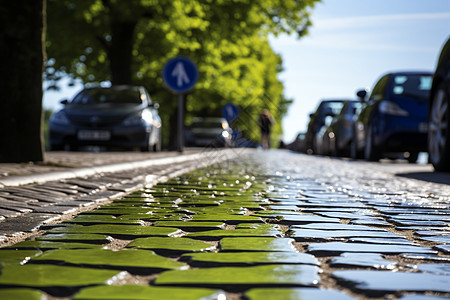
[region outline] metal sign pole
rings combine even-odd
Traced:
[[[183,152],[184,150],[184,145],[183,140],[184,140],[183,136],[184,132],[184,120],[183,115],[184,109],[183,104],[183,98],[184,94],[182,93],[178,93],[178,140],[177,147],[178,152]]]

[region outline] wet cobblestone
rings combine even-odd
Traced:
[[[29,227],[40,229],[39,234],[26,241],[0,248],[0,298],[5,299],[28,299],[48,295],[53,298],[94,299],[216,299],[384,299],[442,299],[450,297],[450,257],[449,253],[450,215],[450,185],[428,183],[395,175],[391,168],[368,163],[334,160],[285,152],[269,151],[251,153],[202,169],[182,174],[166,182],[154,185],[137,180],[130,183],[127,178],[142,178],[147,175],[133,173],[63,181],[64,188],[52,182],[50,196],[59,198],[62,206],[49,204],[40,197],[28,202],[41,205],[40,211],[32,210],[37,219]],[[62,223],[42,226],[41,216],[60,216],[63,202],[74,207],[113,198],[117,199],[95,210],[88,210]],[[4,194],[25,198],[45,190],[44,185],[25,189],[6,189]],[[19,218],[4,216],[3,226]],[[77,193],[64,193],[66,188]],[[78,279],[69,281],[70,276]]]

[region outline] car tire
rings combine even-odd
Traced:
[[[410,152],[408,158],[407,156],[407,161],[410,163],[416,163],[418,158],[419,154],[418,152]]]
[[[372,126],[369,126],[365,137],[364,159],[368,161],[377,161],[381,158],[381,154],[378,148],[374,145],[373,140],[373,131]]]
[[[64,149],[64,145],[62,144],[52,144],[54,145],[50,145],[50,151],[63,151]]]
[[[153,145],[150,144],[150,135],[148,135],[148,137],[146,139],[146,145],[140,148],[140,151],[143,152],[151,152],[153,149]]]
[[[153,146],[153,152],[160,152],[161,150],[161,138],[159,137],[157,141]]]
[[[450,171],[450,93],[449,88],[443,83],[441,83],[438,88],[434,96],[429,114],[428,145],[429,159],[436,171]]]

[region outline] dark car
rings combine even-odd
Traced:
[[[298,133],[295,139],[290,143],[286,145],[286,148],[292,151],[299,152],[301,151],[302,147],[306,134],[302,132]]]
[[[382,158],[405,158],[411,163],[416,161],[419,153],[427,150],[428,99],[432,78],[432,72],[393,72],[384,75],[377,81],[355,124],[355,142],[356,152],[363,151],[365,160],[376,161]]]
[[[233,138],[233,131],[225,118],[215,117],[196,117],[186,130],[185,139],[186,146],[210,146],[217,147],[232,146]]]
[[[316,153],[317,151],[315,143],[316,136],[319,131],[325,123],[325,118],[328,116],[333,116],[340,112],[342,108],[344,100],[322,100],[314,113],[310,114],[310,119],[305,137],[302,148],[302,152],[311,153]]]
[[[356,118],[359,114],[363,105],[362,101],[354,100],[345,101],[342,109],[340,113],[334,117],[331,123],[326,130],[324,137],[325,148],[328,149],[329,154],[333,156],[349,156],[351,148],[350,148],[352,141],[353,137],[354,125]]]
[[[429,115],[428,144],[429,160],[437,171],[450,171],[450,86],[450,39],[448,39],[441,51],[433,79],[432,87],[430,92]]]
[[[85,88],[74,97],[71,101],[63,100],[64,108],[52,115],[50,119],[49,127],[50,145],[52,150],[61,150],[66,149],[77,150],[85,146],[98,146],[108,148],[114,147],[127,148],[139,148],[143,151],[159,151],[161,147],[161,120],[158,113],[158,104],[152,102],[150,95],[144,87],[136,86],[121,85],[121,86]]]

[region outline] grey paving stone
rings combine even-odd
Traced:
[[[308,251],[314,254],[323,255],[321,254],[329,255],[333,255],[345,252],[375,253],[388,254],[418,253],[425,254],[436,254],[436,251],[428,248],[416,246],[402,245],[390,245],[376,244],[354,243],[332,242],[326,243],[315,243],[307,245]]]
[[[377,244],[381,244],[390,245],[388,244],[395,245],[413,245],[418,246],[418,244],[403,238],[354,238],[350,238],[349,241],[351,242],[362,243]]]
[[[446,230],[442,230],[442,227],[441,230],[419,230],[414,232],[415,235],[424,236],[435,236],[446,235],[450,234],[450,231]]]
[[[366,267],[376,269],[382,269],[391,270],[398,266],[396,262],[384,259],[381,254],[373,253],[342,253],[339,257],[335,257],[330,260],[330,266],[335,267],[358,267],[362,268]]]
[[[385,229],[380,228],[361,225],[348,224],[340,223],[311,223],[313,224],[299,225],[295,225],[291,226],[291,229],[307,229],[328,230],[351,230],[355,231],[359,230],[368,231],[385,231]]]
[[[52,206],[40,207],[33,208],[36,213],[40,213],[59,214],[64,214],[73,213],[76,211],[76,207],[69,206],[53,205]]]
[[[371,295],[382,295],[391,292],[403,291],[412,292],[423,292],[427,291],[434,292],[450,292],[450,276],[420,273],[395,272],[379,271],[371,271],[353,270],[351,271],[337,271],[333,272],[332,276],[342,283],[347,284],[359,291]]]
[[[429,264],[421,264],[417,266],[417,269],[421,271],[426,273],[430,273],[449,276],[450,274],[450,263],[433,263]]]
[[[375,215],[376,214],[370,211],[366,211],[363,213],[360,211],[356,212],[358,213],[338,212],[317,212],[317,214],[326,217],[344,219],[349,219],[351,220],[356,219],[367,218],[367,216]]]
[[[448,299],[448,297],[433,296],[427,295],[422,295],[416,294],[414,295],[406,295],[399,298],[397,299],[402,300],[441,300]]]
[[[0,216],[2,216],[4,218],[11,218],[16,217],[22,215],[22,212],[16,210],[12,210],[8,209],[0,208]]]
[[[377,226],[381,226],[388,227],[393,225],[380,218],[371,218],[365,217],[367,218],[364,218],[353,220],[350,221],[350,224],[362,225]]]
[[[267,299],[280,299],[303,300],[332,299],[333,300],[348,300],[355,299],[339,291],[334,290],[330,290],[311,288],[255,288],[251,289],[245,293],[246,299],[252,300]]]
[[[332,218],[317,216],[302,214],[298,213],[300,214],[293,215],[289,214],[272,214],[272,217],[277,219],[276,222],[280,224],[292,225],[297,224],[321,223],[338,223],[341,221],[337,218]],[[256,213],[255,215],[263,217],[265,215]]]
[[[407,220],[426,221],[443,221],[450,222],[450,215],[444,214],[398,214],[390,218],[396,220]]]
[[[37,199],[33,199],[24,197],[17,196],[9,193],[5,193],[0,196],[8,200],[20,202],[25,203],[39,202],[38,201]]]
[[[98,190],[105,189],[105,188],[104,184],[94,182],[94,180],[90,181],[92,180],[74,179],[69,179],[71,180],[66,180],[63,182],[81,187],[90,190]]]
[[[450,244],[450,234],[448,235],[443,235],[428,237],[422,237],[421,240],[429,241],[444,244]]]
[[[406,254],[402,254],[401,257],[417,260],[431,261],[450,262],[450,257],[445,257],[434,254],[420,254],[408,253]]]
[[[55,218],[57,219],[61,218],[57,215],[37,213],[31,213],[19,216],[14,218],[10,218],[1,223],[0,224],[0,235],[6,235],[13,234],[17,232],[32,232],[37,230],[40,226],[45,224],[49,220]]]
[[[338,239],[356,237],[362,237],[395,238],[401,238],[402,236],[397,235],[393,233],[386,231],[379,231],[347,230],[328,230],[306,229],[299,229],[295,228],[291,230],[294,232],[290,236],[297,241],[301,241],[305,239],[311,240],[330,239]]]
[[[427,226],[446,227],[450,225],[446,222],[442,221],[423,221],[407,220],[403,220],[391,218],[389,220],[397,225],[402,226]]]

